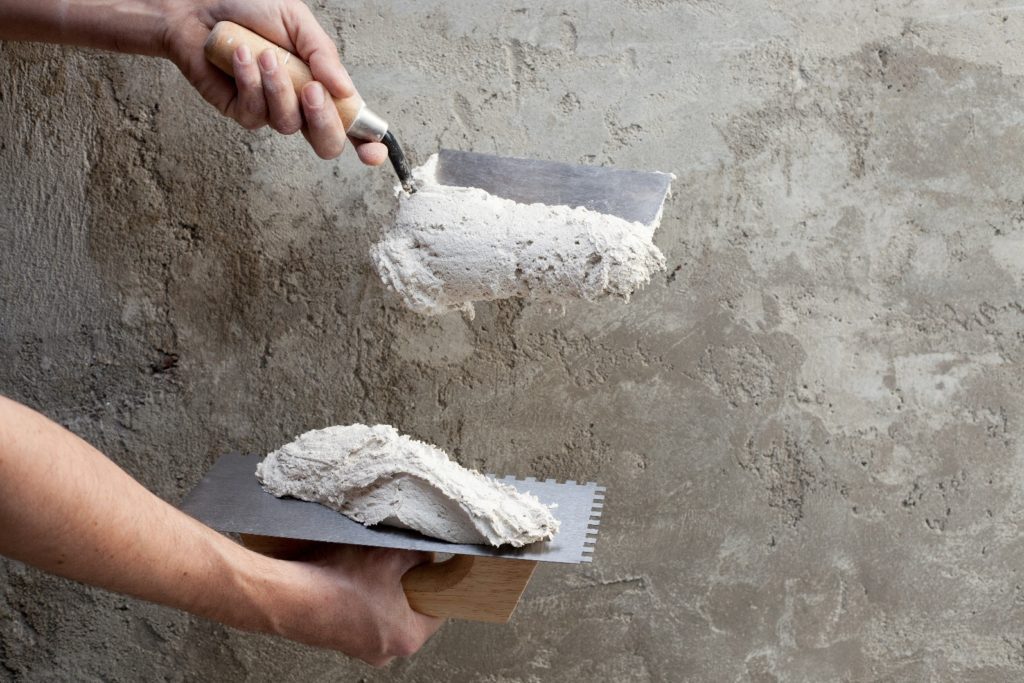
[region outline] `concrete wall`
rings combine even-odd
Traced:
[[[360,168],[352,155],[322,163],[297,139],[248,133],[215,116],[169,63],[53,47],[0,44],[0,391],[41,410],[98,446],[161,496],[176,502],[226,449],[264,452],[309,428],[356,421],[391,423],[484,470],[602,481],[610,492],[595,565],[540,568],[512,624],[504,627],[452,623],[412,660],[378,672],[334,654],[228,630],[182,614],[50,577],[13,562],[0,563],[0,676],[18,680],[714,681],[937,680],[1004,681],[1024,677],[1021,402],[1024,379],[1024,181],[1021,176],[1024,11],[973,2],[630,1],[626,2],[367,2],[314,7],[338,41],[358,85],[421,161],[440,146],[674,172],[679,176],[657,239],[670,267],[630,304],[572,305],[560,312],[519,302],[479,305],[477,319],[424,319],[403,310],[382,290],[368,264],[367,249],[395,210],[389,173]]]

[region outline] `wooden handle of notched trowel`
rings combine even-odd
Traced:
[[[255,59],[267,49],[274,49],[277,53],[278,63],[287,70],[298,96],[303,86],[314,79],[309,68],[299,57],[257,34],[233,22],[221,21],[214,26],[204,46],[205,56],[210,62],[229,75],[233,76],[233,56],[236,49],[243,45],[248,46]],[[333,99],[347,132],[364,105],[364,100],[357,94],[348,97]]]
[[[432,616],[497,623],[504,623],[509,620],[536,567],[537,561],[508,559],[482,556],[457,555],[446,561],[422,564],[408,571],[402,578],[403,587],[410,606],[418,612]],[[251,550],[280,559],[301,559],[317,542],[246,534],[240,534],[243,544]]]
[[[508,622],[536,567],[537,561],[499,558],[483,556],[456,555],[447,561],[420,565],[408,571],[402,578],[403,587],[410,606],[416,611],[433,616],[499,623]]]

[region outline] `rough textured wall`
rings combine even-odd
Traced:
[[[331,654],[230,629],[0,562],[0,676],[17,680],[716,681],[929,680],[1004,681],[1024,677],[1024,545],[1021,540],[1024,182],[1020,174],[1024,13],[974,2],[620,1],[529,2],[369,2],[314,7],[338,40],[357,83],[420,160],[441,146],[672,172],[680,176],[657,238],[670,268],[629,304],[571,304],[561,312],[518,302],[479,305],[477,318],[422,319],[403,310],[381,289],[368,265],[367,248],[395,210],[388,172],[360,169],[351,154],[334,163],[319,162],[299,140],[246,132],[215,116],[168,63],[51,47],[0,44],[0,391],[43,411],[98,446],[161,496],[176,502],[225,449],[264,452],[308,428],[355,421],[384,422],[444,447],[462,462],[485,470],[602,481],[610,489],[595,565],[582,568],[541,567],[510,626],[451,623],[413,660],[379,672]]]

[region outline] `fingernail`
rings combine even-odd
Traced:
[[[247,64],[251,63],[252,57],[251,51],[249,47],[244,44],[237,49],[236,54],[239,63],[243,64]]]
[[[312,107],[320,107],[324,104],[325,96],[323,87],[318,83],[315,82],[304,88],[302,92],[305,103]]]
[[[271,71],[277,67],[277,58],[273,49],[268,49],[259,54],[259,61],[262,68],[266,71]]]

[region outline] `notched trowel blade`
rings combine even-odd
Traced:
[[[322,505],[288,498],[282,499],[265,492],[254,474],[259,457],[230,454],[222,457],[184,500],[181,509],[202,522],[222,532],[251,534],[283,538],[429,551],[433,552],[564,563],[592,562],[605,488],[591,483],[520,480],[510,477],[498,480],[535,495],[544,503],[557,505],[552,512],[560,522],[560,529],[553,539],[519,548],[450,543],[424,536],[416,532],[382,526],[367,527]]]
[[[496,196],[527,204],[538,203],[555,206],[583,207],[598,212],[617,216],[628,221],[650,225],[657,219],[667,195],[673,175],[660,172],[647,172],[545,161],[441,149],[438,154],[437,181],[445,185],[480,188]]]

